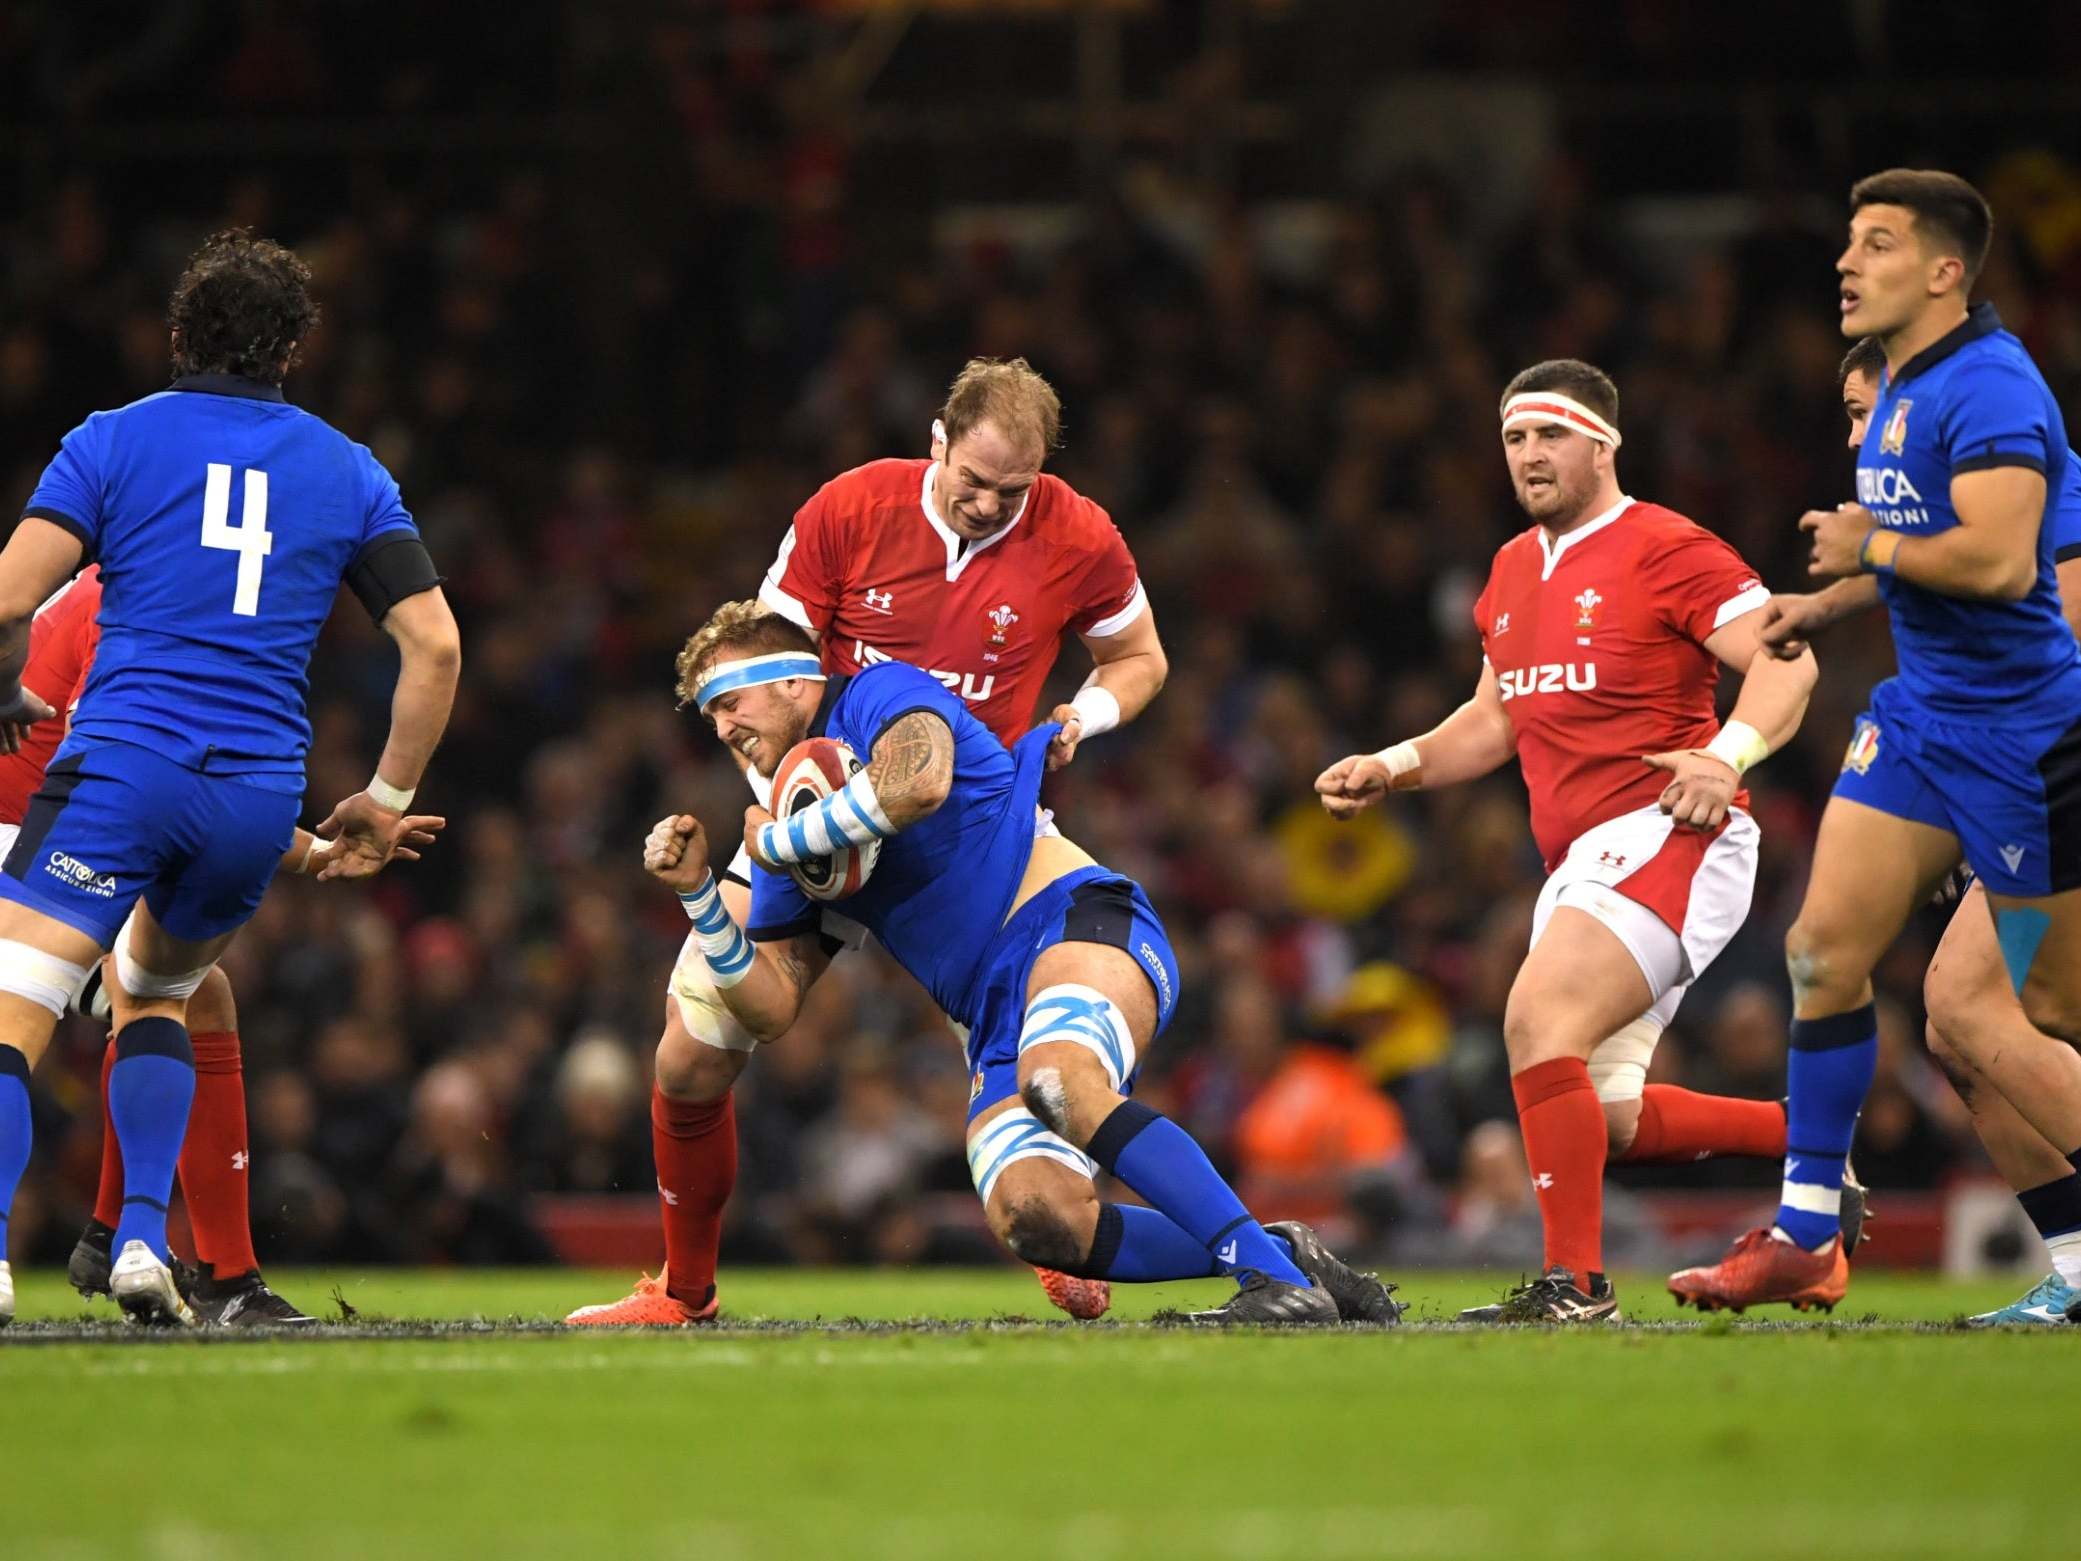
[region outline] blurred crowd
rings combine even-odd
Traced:
[[[1540,145],[1526,198],[1501,214],[1463,174],[1411,166],[1297,215],[1153,159],[1098,183],[1051,224],[936,228],[915,197],[860,176],[844,131],[753,72],[716,68],[665,37],[622,85],[645,170],[606,183],[558,158],[352,159],[344,177],[265,157],[155,182],[65,171],[0,217],[0,474],[17,504],[69,425],[166,383],[163,300],[182,257],[209,228],[247,222],[306,255],[326,314],[289,394],[377,450],[418,516],[466,633],[462,702],[421,798],[452,821],[440,847],[364,889],[280,883],[225,962],[238,996],[253,1133],[252,1205],[264,1260],[526,1261],[548,1257],[544,1195],[650,1196],[649,1063],[683,915],[639,870],[640,838],[661,812],[690,809],[727,837],[745,800],[733,766],[671,699],[672,652],[719,600],[752,594],[795,507],[833,473],[878,455],[922,455],[941,387],[971,354],[1026,354],[1064,396],[1067,443],[1049,467],[1109,509],[1139,559],[1171,662],[1170,684],[1139,723],[1090,743],[1047,793],[1068,835],[1146,885],[1177,943],[1186,995],[1144,1081],[1266,1210],[1325,1215],[1403,1260],[1525,1263],[1537,1233],[1508,1091],[1499,1020],[1541,875],[1514,774],[1330,825],[1309,790],[1326,761],[1426,729],[1471,691],[1480,665],[1469,609],[1494,548],[1519,527],[1494,429],[1501,384],[1540,357],[1589,357],[1621,387],[1624,486],[1724,533],[1777,588],[1802,586],[1795,516],[1849,495],[1832,278],[1849,167],[1743,198],[1709,243],[1661,238],[1623,182]],[[738,1086],[743,1162],[725,1260],[961,1259],[986,1249],[959,1147],[967,1080],[948,1028],[912,983],[876,955],[838,960],[801,1023]],[[1851,715],[1891,660],[1880,623],[1823,642],[1823,682],[1800,738],[1753,777],[1764,862],[1751,921],[1663,1038],[1655,1078],[1753,1097],[1782,1093],[1787,1007],[1780,946]],[[2026,145],[1966,172],[1995,197],[1999,235],[1983,285],[2081,418],[2081,173]],[[1919,989],[1934,919],[1882,971],[1882,1064],[1856,1156],[1874,1186],[1932,1189],[1978,1164],[1960,1108],[1923,1053]],[[16,1255],[63,1256],[92,1195],[100,1033],[73,1021],[38,1078],[38,1165],[15,1212]],[[393,655],[350,598],[314,659],[308,822],[365,781],[385,728]],[[263,6],[215,85],[233,110],[265,113],[285,78],[335,113],[413,110],[442,93],[441,62],[380,66],[352,101],[325,53]],[[1774,1165],[1628,1170],[1630,1187],[1775,1185]],[[1661,1239],[1637,1198],[1614,1196],[1614,1248],[1650,1257]],[[1086,669],[1072,641],[1057,679],[1067,689]]]

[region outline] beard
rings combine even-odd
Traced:
[[[1590,485],[1572,485],[1556,478],[1535,489],[1520,484],[1516,493],[1521,508],[1530,519],[1542,524],[1563,523],[1578,517],[1594,491]]]

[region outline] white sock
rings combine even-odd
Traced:
[[[2046,1242],[2056,1272],[2068,1285],[2081,1287],[2081,1230],[2048,1238]]]

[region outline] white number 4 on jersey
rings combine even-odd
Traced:
[[[273,536],[266,528],[268,477],[264,471],[249,468],[245,473],[242,523],[235,528],[229,524],[231,468],[228,464],[208,463],[201,542],[205,547],[238,553],[237,581],[232,610],[235,615],[256,617],[264,557],[271,553]]]

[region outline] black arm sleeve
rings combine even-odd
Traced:
[[[380,623],[396,602],[439,586],[446,578],[438,574],[422,541],[413,534],[377,538],[357,557],[347,572],[347,582],[375,622]]]

